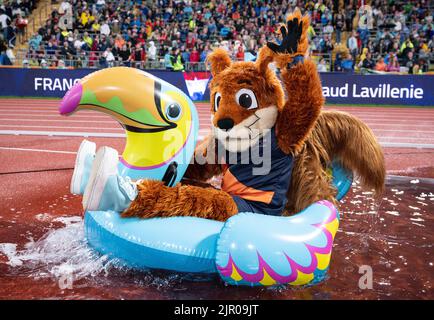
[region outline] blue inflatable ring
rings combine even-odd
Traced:
[[[265,286],[282,284],[301,285],[319,282],[325,277],[329,265],[333,240],[339,224],[339,213],[332,203],[325,201],[318,201],[296,215],[287,217],[272,216],[250,213],[240,213],[224,222],[192,217],[179,217],[146,219],[132,218],[121,218],[119,213],[112,211],[85,213],[85,233],[89,244],[100,253],[119,259],[132,268],[145,269],[161,269],[194,273],[218,273],[225,282],[236,285]],[[352,181],[352,175],[333,162],[333,180],[341,198],[348,191]]]

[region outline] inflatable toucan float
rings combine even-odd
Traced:
[[[339,214],[333,204],[327,201],[319,201],[296,215],[289,217],[278,217],[246,212],[238,214],[225,222],[193,217],[179,217],[146,219],[134,218],[123,218],[115,211],[90,211],[85,213],[85,231],[88,243],[99,252],[121,260],[129,266],[142,269],[152,268],[195,273],[219,273],[222,279],[229,284],[248,285],[272,285],[281,284],[302,285],[320,281],[325,277],[329,264],[333,241],[339,222]],[[109,114],[124,127],[126,134],[126,143],[118,168],[120,174],[135,179],[164,179],[170,185],[174,185],[180,181],[190,161],[196,144],[199,125],[197,111],[191,99],[176,87],[145,72],[132,68],[116,67],[95,72],[85,77],[66,93],[60,107],[60,114],[70,115],[79,110],[92,110]],[[341,199],[352,184],[352,175],[336,164],[332,169],[333,178]],[[169,143],[173,146],[168,152],[166,148]]]

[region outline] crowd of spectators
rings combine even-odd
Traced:
[[[24,0],[4,1],[0,0],[0,65],[10,65],[14,63],[15,57],[13,49],[16,43],[17,35],[23,35],[28,23],[27,18],[35,8],[37,1],[35,0]]]
[[[161,0],[154,1],[64,0],[59,5],[59,9],[53,12],[47,21],[29,41],[29,51],[25,61],[26,65],[48,67],[70,67],[109,67],[115,65],[125,65],[143,68],[157,62],[172,70],[183,70],[187,65],[194,68],[206,59],[207,54],[215,47],[225,47],[235,60],[254,60],[259,48],[269,41],[280,41],[277,30],[287,15],[297,7],[311,16],[312,24],[308,31],[311,52],[321,57],[318,63],[320,71],[351,71],[355,69],[369,69],[381,72],[407,70],[411,73],[427,72],[434,48],[433,11],[428,0],[409,1],[377,0],[370,1],[340,0],[237,1]]]
[[[394,1],[387,1],[377,0],[372,2],[372,6],[367,9],[360,10],[360,16],[357,27],[348,40],[348,48],[351,55],[359,57],[357,67],[367,70],[374,70],[378,72],[398,72],[403,70],[409,73],[417,74],[428,71],[430,62],[433,58],[434,44],[433,3],[429,1],[403,1],[398,4]]]

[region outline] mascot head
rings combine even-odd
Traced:
[[[256,144],[260,137],[274,126],[278,115],[278,110],[282,108],[284,103],[284,94],[283,89],[274,71],[267,66],[272,62],[272,57],[265,53],[267,48],[261,49],[256,62],[232,62],[226,50],[220,48],[213,51],[207,59],[211,66],[212,80],[210,84],[212,121],[214,128],[215,137],[231,152],[238,152],[243,151]]]

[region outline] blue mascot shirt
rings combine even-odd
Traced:
[[[251,147],[247,150],[239,153],[233,153],[226,151],[225,157],[224,174],[222,184],[222,189],[230,194],[236,203],[238,208],[238,212],[251,212],[269,215],[281,215],[287,201],[287,193],[290,183],[293,164],[293,160],[292,156],[286,154],[279,148],[274,126],[269,133],[263,135],[255,146]]]

